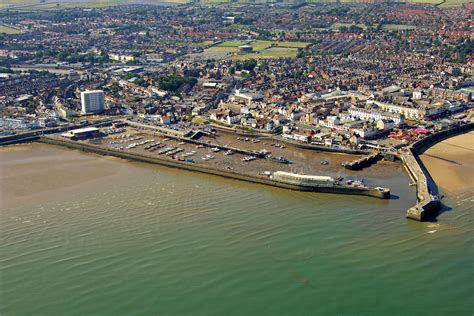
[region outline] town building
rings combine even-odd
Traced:
[[[104,92],[101,90],[92,90],[90,91],[85,91],[81,92],[81,99],[82,113],[99,113],[103,112],[105,108],[104,101]]]

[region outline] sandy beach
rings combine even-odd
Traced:
[[[421,155],[421,159],[441,191],[452,194],[460,194],[474,190],[474,136],[474,132],[470,132],[446,140],[439,143],[428,149],[425,153]]]

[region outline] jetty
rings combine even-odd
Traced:
[[[358,159],[351,162],[346,162],[342,163],[342,166],[347,169],[352,170],[359,170],[366,167],[370,166],[373,163],[380,159],[381,157],[380,153],[378,151]]]

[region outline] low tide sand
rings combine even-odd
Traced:
[[[420,156],[424,164],[429,171],[433,179],[441,190],[447,193],[456,194],[460,194],[474,190],[474,132],[464,134],[450,138],[435,145]]]
[[[57,198],[57,195],[73,192],[76,186],[86,183],[91,183],[103,179],[113,181],[114,177],[124,172],[126,164],[118,163],[116,158],[108,157],[104,159],[99,159],[94,155],[77,155],[78,152],[64,148],[36,143],[0,147],[0,206],[7,208],[19,205]]]

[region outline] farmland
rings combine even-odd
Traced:
[[[64,9],[79,8],[96,8],[137,3],[141,3],[140,1],[134,0],[80,0],[76,1],[72,0],[71,1],[51,0],[41,4],[39,0],[2,0],[0,3],[0,9],[8,9],[18,11],[40,11]],[[150,4],[166,2],[173,3],[186,3],[190,1],[186,0],[168,0],[164,1],[156,0],[146,0],[142,3]]]

